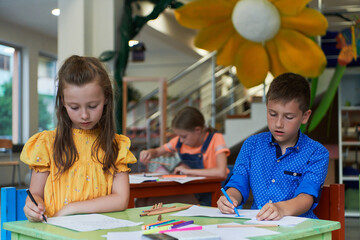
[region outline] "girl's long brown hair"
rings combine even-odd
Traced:
[[[117,170],[115,163],[119,149],[115,139],[116,130],[113,111],[114,104],[112,84],[110,79],[104,67],[98,59],[91,57],[82,57],[74,55],[68,58],[61,67],[58,73],[58,87],[56,99],[56,112],[58,123],[57,122],[56,134],[54,144],[54,158],[55,164],[58,169],[57,174],[61,174],[67,171],[79,157],[72,135],[72,123],[64,106],[64,97],[63,92],[65,85],[69,85],[82,86],[96,80],[103,90],[106,102],[104,106],[102,116],[97,125],[100,130],[100,134],[95,141],[92,147],[92,157],[102,164],[104,172],[110,173],[110,168]],[[104,150],[103,159],[99,159],[99,151]]]

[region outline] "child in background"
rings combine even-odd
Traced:
[[[147,164],[153,158],[159,157],[167,153],[172,152],[170,153],[178,152],[182,162],[174,169],[174,173],[178,174],[179,173],[189,175],[227,177],[227,157],[230,152],[226,145],[222,134],[205,127],[205,122],[204,117],[200,111],[193,107],[188,107],[184,108],[177,113],[172,121],[172,130],[177,136],[172,139],[166,144],[157,148],[141,151],[139,159],[141,162]]]
[[[52,131],[43,131],[32,136],[25,145],[20,157],[23,162],[29,165],[32,170],[32,175],[30,185],[30,190],[39,206],[36,206],[28,197],[25,204],[24,211],[29,221],[43,221],[42,213],[50,217],[81,213],[89,213],[119,211],[127,209],[129,198],[129,181],[128,174],[130,170],[126,164],[137,162],[130,150],[130,140],[125,136],[116,134],[113,112],[114,105],[112,83],[106,71],[97,58],[88,57],[72,56],[64,62],[58,74],[58,87],[56,99],[57,128]]]
[[[146,164],[152,159],[163,155],[169,152],[178,152],[182,162],[174,169],[174,174],[179,174],[203,176],[214,176],[226,178],[228,172],[227,165],[227,157],[231,151],[227,148],[222,134],[205,127],[205,121],[204,117],[200,111],[193,107],[188,106],[178,112],[172,121],[172,130],[177,136],[172,139],[166,144],[157,148],[141,151],[140,154],[139,160]],[[207,193],[201,193],[199,194],[195,194],[195,196],[200,205],[211,206],[211,194]]]
[[[251,136],[245,141],[237,158],[231,178],[224,188],[232,201],[233,205],[227,200],[225,196],[221,196],[217,202],[219,210],[224,213],[235,213],[234,208],[246,202],[251,188],[254,200],[251,209],[261,209],[257,215],[257,220],[278,220],[287,215],[317,218],[313,211],[317,204],[327,173],[329,154],[325,147],[308,137],[300,131],[301,124],[306,124],[311,114],[309,107],[310,97],[310,88],[307,80],[302,76],[291,73],[286,73],[275,78],[271,84],[266,97],[268,127],[270,131]]]

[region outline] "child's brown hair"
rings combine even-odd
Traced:
[[[96,81],[102,89],[104,94],[106,103],[104,106],[102,116],[97,125],[100,130],[100,134],[95,141],[92,147],[92,157],[101,163],[105,172],[109,172],[111,168],[117,171],[115,164],[119,150],[115,138],[116,129],[114,119],[113,109],[114,105],[112,83],[105,69],[102,64],[98,59],[91,57],[84,57],[73,55],[66,60],[58,72],[58,87],[56,99],[56,106],[57,123],[56,134],[54,144],[54,161],[59,170],[58,175],[68,170],[78,158],[78,153],[76,149],[72,135],[72,122],[68,115],[64,105],[64,98],[63,89],[68,85],[82,86],[91,82]],[[104,150],[104,159],[99,159],[98,154],[99,150]]]
[[[275,78],[271,83],[268,91],[266,97],[266,104],[270,100],[285,102],[289,102],[293,100],[298,101],[300,110],[304,113],[309,110],[310,100],[310,89],[309,82],[302,76],[298,74],[292,73],[284,73]]]
[[[190,131],[194,131],[195,127],[199,126],[204,128],[205,126],[205,120],[203,114],[197,109],[193,107],[187,106],[182,109],[178,112],[177,113],[173,119],[171,124],[172,128],[175,128]]]

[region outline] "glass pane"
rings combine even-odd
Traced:
[[[47,130],[51,130],[55,128],[55,115],[54,111],[55,105],[55,93],[56,65],[56,61],[55,59],[43,56],[39,56],[38,75],[38,92],[39,122],[39,126],[38,124],[39,131]]]
[[[15,49],[14,48],[3,45],[0,44],[0,137],[7,138],[12,138],[12,93],[13,65],[13,61]]]

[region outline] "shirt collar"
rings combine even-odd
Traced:
[[[301,131],[299,128],[299,136],[297,142],[294,147],[290,147],[296,150],[295,151],[299,152],[301,148],[300,144],[301,146],[301,144],[304,140],[304,135]],[[269,140],[269,144],[272,146],[278,145],[279,144],[275,142],[273,137],[270,131],[268,132],[269,134],[268,138]]]

